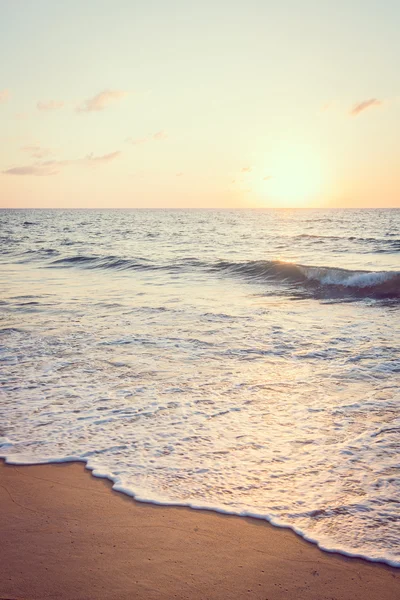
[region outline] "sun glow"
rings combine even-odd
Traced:
[[[320,158],[310,147],[296,146],[284,146],[268,162],[267,173],[258,185],[258,193],[264,205],[287,207],[305,207],[318,204],[326,184],[326,176],[324,166]]]

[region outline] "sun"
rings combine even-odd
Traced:
[[[257,185],[257,192],[264,205],[280,207],[305,207],[313,205],[321,198],[326,182],[326,176],[324,166],[318,154],[311,148],[307,146],[290,146],[281,147],[268,161],[266,168],[267,173]]]

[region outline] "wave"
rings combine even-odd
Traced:
[[[76,266],[91,269],[99,269],[123,271],[124,270],[153,271],[159,271],[161,270],[173,272],[179,271],[198,266],[202,267],[206,264],[192,257],[181,260],[178,260],[173,263],[159,263],[142,257],[132,258],[124,258],[112,255],[102,256],[97,256],[75,255],[54,260],[47,266],[54,267],[71,267]]]
[[[276,260],[254,260],[239,262],[222,260],[215,262],[204,262],[192,256],[164,263],[142,257],[128,258],[112,255],[84,255],[80,254],[54,258],[55,251],[41,248],[39,257],[46,261],[44,266],[52,268],[78,268],[117,271],[161,271],[173,273],[189,273],[194,270],[216,274],[227,274],[231,276],[240,277],[262,284],[275,284],[280,286],[281,293],[304,297],[327,298],[347,298],[400,299],[400,271],[376,271],[354,270],[336,267],[306,265]]]
[[[276,281],[293,285],[302,286],[304,290],[312,291],[320,297],[322,291],[325,296],[334,293],[334,295],[349,295],[359,297],[370,297],[380,299],[400,299],[400,272],[394,271],[371,271],[351,270],[340,268],[310,266],[280,261],[250,261],[239,263],[221,261],[215,265],[215,269],[229,272],[236,275],[243,275],[258,281]]]
[[[400,272],[392,271],[371,271],[351,270],[339,268],[312,266],[280,261],[254,261],[238,262],[220,261],[210,265],[192,258],[169,264],[158,264],[143,258],[133,259],[126,259],[113,256],[98,257],[78,255],[54,260],[51,264],[55,266],[72,266],[77,265],[95,269],[136,270],[165,270],[174,272],[194,267],[199,267],[205,270],[243,276],[261,282],[274,281],[278,283],[289,284],[293,292],[293,286],[297,286],[298,291],[305,291],[319,297],[338,296],[369,297],[379,299],[400,299]]]
[[[333,242],[337,242],[341,244],[346,244],[349,242],[358,246],[363,246],[372,247],[374,252],[383,253],[395,253],[400,251],[400,239],[387,239],[371,237],[344,236],[328,235],[322,235],[304,233],[288,237],[294,240],[307,241],[311,243],[318,244]]]
[[[52,261],[49,266],[56,267],[68,267],[79,266],[87,268],[96,269],[135,270],[139,270],[156,268],[156,266],[146,259],[127,259],[116,256],[97,256],[76,255],[62,258]]]

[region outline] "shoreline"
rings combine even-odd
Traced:
[[[289,529],[278,527],[257,518],[229,515],[206,510],[160,505],[138,501],[112,488],[111,480],[92,476],[83,462],[69,462],[26,466],[7,464],[0,459],[0,530],[3,534],[0,548],[0,598],[39,600],[50,598],[70,599],[134,598],[159,599],[180,598],[221,600],[246,597],[258,600],[292,598],[299,600],[394,600],[400,595],[400,570],[385,564],[323,551]]]
[[[88,466],[88,459],[73,456],[43,462],[15,461],[9,461],[4,455],[0,455],[0,466],[30,467],[66,465],[71,464],[82,465],[85,470],[94,478],[105,481],[110,484],[111,490],[114,493],[121,494],[138,505],[144,504],[167,508],[177,508],[198,511],[243,519],[249,519],[262,522],[276,528],[290,531],[303,541],[314,546],[324,553],[341,556],[352,559],[358,559],[369,563],[387,566],[400,570],[400,562],[387,559],[375,558],[358,553],[345,550],[325,547],[316,539],[311,538],[305,533],[290,525],[279,523],[269,517],[250,513],[246,514],[242,514],[212,506],[202,505],[196,505],[192,503],[175,502],[173,501],[142,498],[138,497],[134,492],[116,482],[110,475],[100,474],[95,467]]]

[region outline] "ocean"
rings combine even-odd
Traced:
[[[115,488],[143,501],[201,508],[265,519],[278,526],[288,527],[325,549],[400,566],[400,326],[400,210],[159,210],[0,210],[1,260],[1,349],[0,455],[13,465],[83,460],[95,476],[111,478]]]

